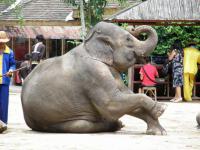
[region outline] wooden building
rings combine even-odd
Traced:
[[[11,38],[10,45],[14,50],[18,61],[23,60],[24,54],[30,52],[35,39],[36,35],[43,34],[45,39],[46,51],[46,56],[47,58],[61,55],[65,53],[68,49],[67,40],[80,40],[80,26],[79,21],[75,20],[69,21],[65,21],[66,17],[73,11],[73,8],[67,5],[59,0],[22,0],[19,4],[21,8],[21,14],[17,15],[13,12],[14,8],[10,10],[10,6],[0,5],[0,9],[1,13],[0,18],[0,30],[3,30],[7,32]],[[20,21],[23,21],[23,26],[20,26]],[[20,20],[20,16],[22,19]],[[14,6],[17,7],[19,6]]]
[[[200,0],[148,0],[139,4],[135,6],[130,6],[130,7],[123,10],[106,19],[108,21],[122,23],[127,23],[131,25],[165,25],[163,26],[172,25],[176,25],[187,26],[200,25]],[[128,73],[129,77],[129,88],[135,91],[138,83],[140,83],[138,76],[138,69],[142,66],[137,64],[135,65],[129,69]],[[175,94],[173,93],[169,93],[172,91],[171,84],[170,80],[169,79],[163,83],[163,86],[165,86],[165,96],[161,95],[159,98],[169,99]],[[197,90],[200,90],[200,81],[199,81],[195,83],[194,93],[193,91],[194,98],[200,99],[198,98],[196,94],[197,94]],[[156,67],[161,68],[161,64]]]

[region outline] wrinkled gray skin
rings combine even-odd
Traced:
[[[196,120],[198,124],[199,129],[200,127],[200,112],[199,112],[196,117]]]
[[[126,31],[111,23],[100,22],[93,28],[87,37],[85,42],[64,55],[59,57],[49,59],[44,61],[37,66],[26,79],[23,86],[21,96],[24,115],[25,120],[28,126],[34,130],[46,132],[65,132],[80,133],[107,132],[116,131],[123,127],[122,123],[118,119],[126,114],[142,119],[147,123],[147,134],[157,134],[161,135],[166,134],[166,132],[157,119],[161,116],[165,109],[165,105],[161,103],[157,103],[150,98],[143,94],[135,94],[124,85],[120,77],[120,72],[127,69],[134,64],[138,56],[145,55],[151,52],[155,47],[157,43],[157,34],[153,29],[147,26],[142,26],[136,29],[132,34],[139,33],[144,31],[149,33],[149,38],[145,41],[139,41],[127,31]]]

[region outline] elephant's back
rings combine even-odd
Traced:
[[[78,75],[75,68],[78,66],[73,66],[72,58],[66,59],[67,56],[64,57],[66,58],[60,57],[56,59],[51,59],[42,63],[33,71],[25,82],[22,89],[22,102],[25,120],[30,127],[34,126],[33,123],[40,124],[42,123],[47,124],[51,124],[57,122],[61,122],[69,120],[80,119],[96,120],[96,116],[98,116],[98,114],[89,101],[82,88],[79,84],[82,80],[77,77]],[[65,60],[63,63],[63,58]]]

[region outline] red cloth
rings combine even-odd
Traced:
[[[150,78],[147,77],[143,69],[142,70],[142,66],[139,73],[143,75],[143,77],[142,84],[146,86],[151,86],[157,84],[153,82],[150,80],[151,79],[154,81],[155,81],[155,77],[158,77],[158,72],[156,67],[150,64],[147,64],[143,66],[143,67]]]
[[[22,82],[19,75],[19,71],[16,71],[14,74],[14,80],[15,84],[21,84]]]

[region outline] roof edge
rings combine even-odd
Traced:
[[[104,19],[105,20],[112,20],[118,15],[130,9],[132,9],[132,8],[137,6],[147,1],[143,1],[139,0],[135,2],[137,4],[133,4],[127,8],[122,9],[122,10],[115,14],[109,17]]]

